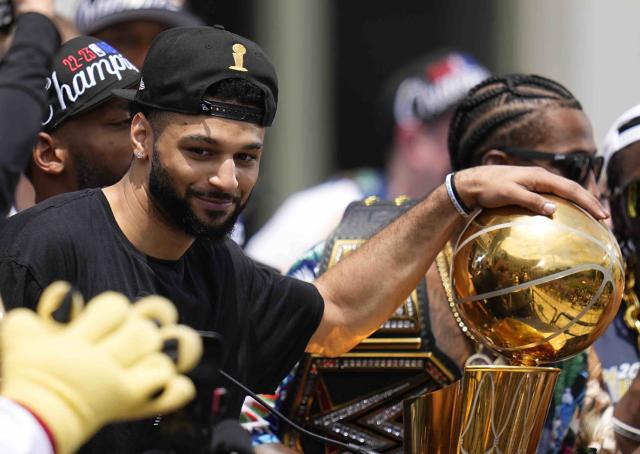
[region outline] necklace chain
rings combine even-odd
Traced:
[[[458,311],[453,297],[451,284],[450,273],[449,271],[453,254],[452,248],[449,242],[447,242],[443,249],[439,253],[436,258],[436,265],[448,302],[449,308],[462,332],[475,343],[478,344],[478,342],[472,334],[462,319]]]

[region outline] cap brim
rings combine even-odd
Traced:
[[[115,96],[129,101],[134,101],[136,93],[137,93],[137,89],[114,89],[110,92]]]
[[[78,24],[81,32],[88,35],[92,34],[114,24],[131,21],[151,21],[165,24],[169,27],[190,26],[203,25],[203,21],[198,17],[186,11],[171,11],[160,9],[141,9],[137,10],[128,10],[108,15],[96,20],[86,27],[82,27]]]

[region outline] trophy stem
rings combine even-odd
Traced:
[[[461,390],[461,380],[448,386],[405,401],[403,403],[404,417],[404,452],[415,454],[421,453],[444,454],[457,453],[458,432],[461,404],[460,400]]]
[[[553,393],[554,386],[559,372],[558,368],[509,366],[467,366],[462,380],[446,388],[404,402],[405,438],[405,453],[418,454],[477,454],[481,453],[512,454],[535,454]]]

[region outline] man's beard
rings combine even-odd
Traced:
[[[191,236],[199,238],[206,238],[216,241],[223,241],[231,231],[244,207],[239,197],[233,197],[228,194],[215,190],[204,192],[188,188],[183,197],[178,194],[171,178],[166,169],[159,160],[158,153],[154,145],[149,180],[149,191],[153,204],[164,221],[173,226],[180,229]],[[233,205],[233,210],[230,215],[216,211],[206,211],[208,218],[213,221],[222,219],[226,215],[226,219],[215,226],[201,220],[194,212],[188,202],[189,197],[196,196],[208,197],[231,201]]]

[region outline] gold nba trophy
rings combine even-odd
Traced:
[[[534,454],[537,447],[559,369],[542,365],[566,359],[581,352],[594,342],[614,318],[620,303],[624,286],[622,258],[617,242],[607,228],[575,205],[562,199],[548,196],[558,208],[552,217],[537,215],[522,209],[511,207],[481,211],[470,220],[454,247],[451,259],[451,278],[452,296],[460,317],[474,336],[495,353],[509,359],[511,366],[466,366],[462,380],[451,386],[404,402],[405,453],[454,454]]]

